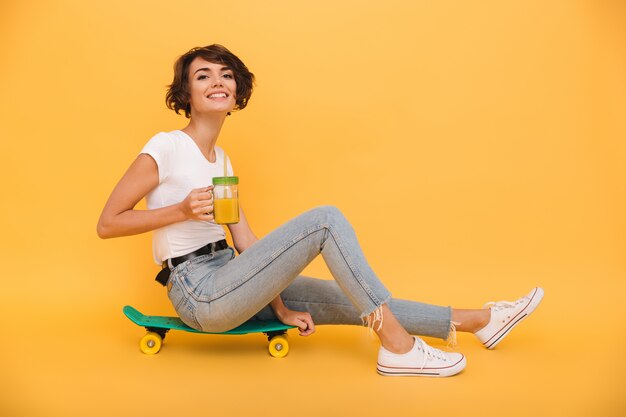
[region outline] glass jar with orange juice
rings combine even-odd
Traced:
[[[214,186],[213,191],[214,219],[217,224],[233,224],[239,222],[238,186],[238,177],[234,176],[227,176],[223,177],[213,177],[212,182]]]

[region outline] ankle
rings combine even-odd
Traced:
[[[491,318],[491,309],[454,309],[452,313],[451,322],[455,325],[456,331],[463,332],[475,333],[488,325]]]
[[[479,318],[477,318],[474,328],[471,333],[475,333],[479,331],[488,325],[490,321],[491,317],[491,309],[490,308],[486,309],[485,309],[483,314],[481,314]]]
[[[412,350],[413,346],[414,346],[415,340],[411,335],[408,339],[404,338],[400,340],[396,340],[390,341],[389,340],[381,341],[382,347],[384,347],[386,350],[395,354],[404,354]]]

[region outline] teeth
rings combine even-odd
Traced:
[[[219,97],[226,98],[226,94],[224,93],[217,93],[209,95],[209,98]]]

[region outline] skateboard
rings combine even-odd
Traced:
[[[233,335],[255,333],[263,333],[267,336],[269,343],[268,349],[271,356],[281,358],[286,356],[289,350],[289,346],[286,331],[297,326],[286,325],[277,320],[257,321],[251,320],[235,328],[225,332],[219,333],[205,332],[197,330],[188,326],[178,317],[158,316],[145,315],[140,312],[131,306],[125,306],[123,309],[124,314],[133,322],[138,325],[146,328],[147,332],[140,340],[139,346],[141,351],[146,354],[155,354],[159,352],[166,334],[170,330],[180,330],[192,333],[213,334],[228,334]]]

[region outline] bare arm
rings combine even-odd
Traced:
[[[97,232],[100,238],[118,237],[139,234],[191,218],[208,221],[213,219],[212,195],[209,191],[211,187],[193,190],[184,201],[170,206],[148,210],[134,210],[135,205],[158,185],[158,166],[152,157],[146,154],[140,154],[131,165],[114,189],[105,205],[97,225]]]
[[[228,227],[231,233],[233,240],[234,246],[238,253],[242,253],[244,251],[258,240],[258,239],[251,229],[249,225],[246,217],[240,204],[239,213],[240,221],[235,224],[229,224]]]

